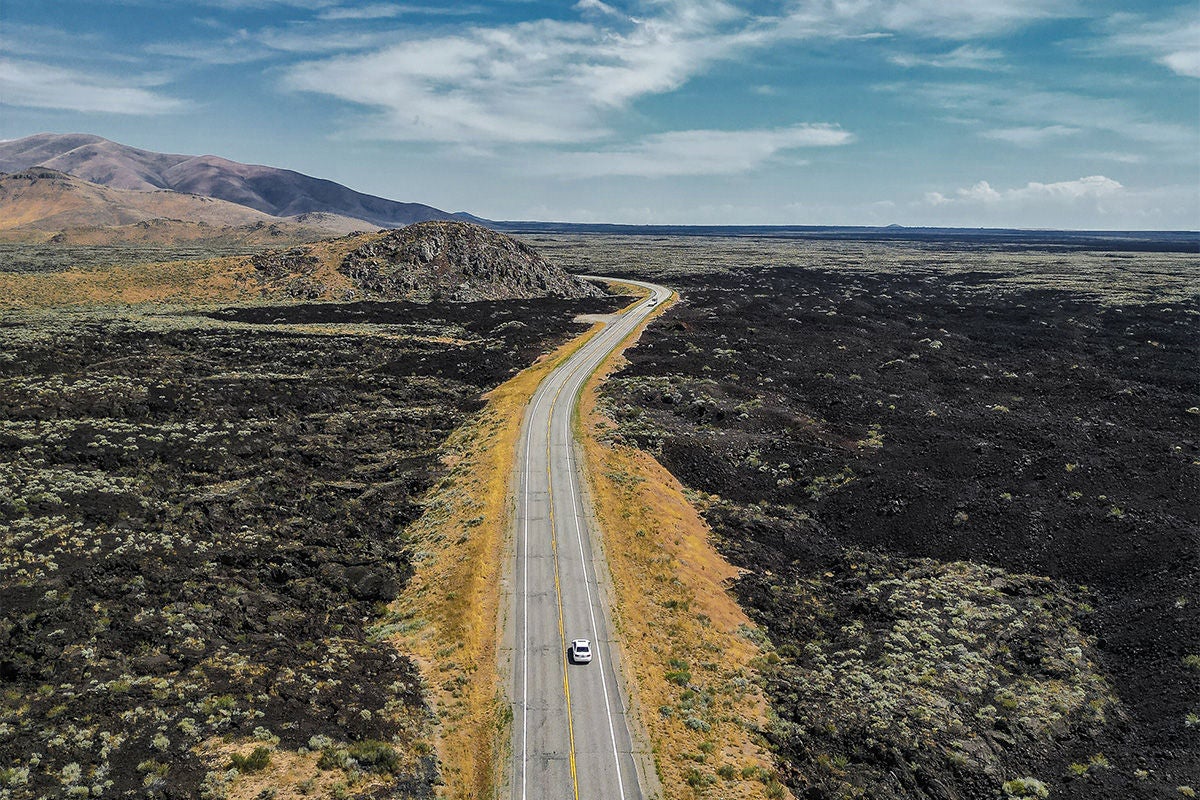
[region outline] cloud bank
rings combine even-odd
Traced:
[[[601,0],[582,0],[575,5],[576,21],[543,19],[507,25],[475,26],[462,33],[407,37],[391,45],[349,55],[309,60],[291,67],[282,81],[287,89],[329,96],[371,110],[368,136],[395,140],[470,143],[578,143],[609,137],[613,115],[644,98],[674,91],[723,61],[745,59],[768,47],[808,40],[886,36],[899,32],[949,40],[1007,31],[1031,21],[1073,13],[1073,4],[1064,0],[968,0],[952,4],[933,1],[865,0],[849,4],[810,0],[789,4],[785,12],[772,16],[755,15],[725,0],[671,0],[647,4],[628,14]],[[935,66],[995,68],[998,51],[963,45],[940,57],[922,61]]]
[[[1193,186],[1172,185],[1149,188],[1132,188],[1104,175],[1092,175],[1072,180],[1049,182],[1031,181],[1022,186],[998,188],[985,179],[948,193],[930,192],[907,208],[907,214],[921,218],[938,220],[936,224],[992,227],[1105,229],[1158,229],[1178,227],[1170,223],[1185,209],[1184,215],[1193,219],[1200,210],[1200,200]]]

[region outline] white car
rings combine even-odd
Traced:
[[[580,664],[589,663],[592,659],[592,652],[589,640],[585,639],[576,639],[571,642],[569,650],[570,657],[573,663]]]

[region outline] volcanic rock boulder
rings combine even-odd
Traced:
[[[470,301],[546,297],[580,298],[603,295],[599,289],[551,264],[526,245],[510,237],[477,225],[459,222],[431,221],[388,232],[348,253],[338,268],[369,296],[434,300]]]

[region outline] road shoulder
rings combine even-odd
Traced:
[[[604,413],[598,391],[605,378],[621,368],[623,350],[634,344],[640,331],[670,304],[664,302],[593,374],[582,391],[576,427],[588,509],[597,519],[608,568],[599,562],[596,570],[614,602],[609,602],[621,654],[636,749],[651,755],[641,762],[648,797],[691,798],[695,790],[709,785],[728,798],[787,797],[786,790],[774,780],[775,768],[760,732],[767,724],[767,707],[756,679],[755,660],[764,657],[757,630],[725,590],[738,573],[709,544],[709,530],[685,496],[682,485],[649,455],[611,440],[612,424]]]

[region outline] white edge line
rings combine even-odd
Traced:
[[[593,638],[598,637],[595,613],[587,572],[588,563],[583,550],[582,537],[576,488],[577,479],[572,444],[573,437],[569,431],[568,420],[564,420],[563,426],[567,436],[567,454],[570,477],[569,483],[571,495],[572,513],[581,563],[585,571],[585,587],[592,630]],[[620,797],[624,800],[625,794],[612,712],[604,669],[604,663],[600,649],[596,650],[607,717]]]
[[[593,639],[598,637],[594,605],[587,574],[588,562],[584,552],[577,491],[577,476],[573,448],[574,437],[569,424],[572,418],[578,394],[585,380],[613,349],[609,347],[599,359],[590,359],[586,370],[582,369],[582,364],[578,365],[568,379],[576,382],[569,395],[571,412],[563,421],[563,429],[566,446],[572,513],[580,558],[585,577],[584,585],[587,599]],[[596,651],[601,680],[619,793],[622,800],[626,797],[620,762],[619,750],[616,738],[614,721],[601,650]],[[617,344],[643,321],[646,315],[642,315],[617,337]],[[626,326],[614,326],[611,331]],[[590,364],[591,360],[595,360],[595,365]],[[651,298],[657,294],[652,291]],[[596,572],[593,564],[592,573]]]
[[[533,430],[531,426],[526,432],[526,443],[523,476],[523,568],[522,591],[522,624],[523,634],[522,657],[522,749],[521,772],[521,800],[526,800],[527,796],[528,722],[528,681],[529,641],[528,610],[529,538],[529,482],[530,450]],[[544,392],[539,391],[536,401],[530,413],[530,418],[534,417],[545,396]]]
[[[529,641],[528,611],[529,531],[529,493],[530,457],[534,426],[526,428],[526,443],[523,474],[522,530],[523,546],[522,615],[523,642],[522,647],[522,750],[520,783],[522,800],[527,800],[528,726],[528,683]],[[530,420],[534,419],[540,406],[551,393],[549,389],[554,373],[538,387],[536,398],[529,414]],[[576,355],[582,355],[600,341],[606,331],[602,331],[586,343]],[[552,497],[548,496],[547,503],[552,502]],[[573,373],[568,373],[565,383]],[[553,395],[557,401],[557,391]]]

